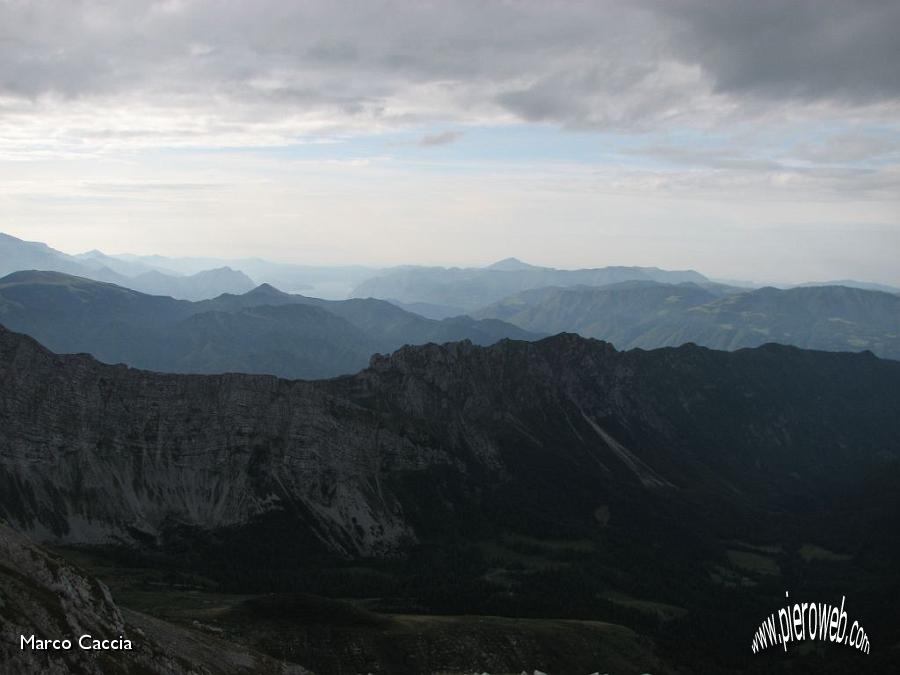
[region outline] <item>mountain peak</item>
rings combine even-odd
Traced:
[[[268,283],[262,283],[244,294],[247,296],[262,296],[283,297],[287,297],[290,295],[286,293]]]
[[[200,271],[195,274],[231,274],[236,272],[239,273],[241,272],[232,268],[226,265],[227,266],[223,266]]]
[[[486,269],[505,271],[512,271],[530,269],[536,269],[536,266],[524,262],[514,257],[508,257],[489,265]]]

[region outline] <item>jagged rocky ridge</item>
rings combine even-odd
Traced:
[[[208,530],[245,525],[273,514],[290,515],[295,533],[345,556],[389,556],[438,529],[465,522],[473,510],[500,527],[554,530],[593,523],[597,508],[611,508],[615,517],[637,517],[651,504],[774,508],[789,500],[822,501],[830,488],[849,486],[900,449],[900,364],[860,355],[808,352],[776,345],[728,354],[689,346],[652,351],[616,352],[609,344],[564,334],[535,343],[505,341],[484,349],[465,343],[404,348],[390,356],[374,357],[370,368],[356,375],[317,383],[238,374],[211,376],[166,375],[101,364],[86,356],[56,356],[25,336],[0,329],[0,513],[17,528],[43,540],[63,542],[155,541],[170,527],[188,525]]]
[[[846,593],[876,644],[896,644],[900,523],[900,363],[861,354],[814,352],[774,345],[728,353],[691,346],[619,353],[606,343],[564,334],[533,343],[508,341],[481,348],[465,342],[407,348],[373,359],[369,368],[353,376],[307,383],[253,375],[167,375],[102,364],[85,355],[56,356],[28,337],[0,329],[0,517],[40,540],[67,544],[106,543],[102,549],[139,565],[206,575],[231,593],[302,592],[377,600],[377,611],[613,621],[652,638],[672,664],[708,663],[710,672],[776,672],[770,660],[745,661],[746,634],[783,599],[785,587],[815,599]],[[688,616],[661,623],[621,604],[621,597],[654,601]],[[855,654],[839,652],[820,659],[812,672],[846,672]],[[385,672],[421,672],[392,652],[398,643],[386,641]],[[885,649],[869,659],[887,673],[896,665],[895,653]],[[299,646],[295,660],[319,671],[323,661]],[[595,662],[587,642],[573,652],[579,663]],[[257,629],[240,621],[245,638]],[[828,560],[807,560],[810,550]]]

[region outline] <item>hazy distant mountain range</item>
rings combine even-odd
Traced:
[[[195,302],[145,294],[111,284],[54,272],[17,272],[0,279],[0,324],[32,336],[58,352],[87,352],[108,363],[122,362],[136,367],[171,372],[219,372],[232,371],[274,374],[294,378],[319,378],[354,372],[366,366],[373,353],[391,351],[403,345],[468,339],[478,344],[489,344],[506,337],[529,339],[536,335],[495,319],[477,320],[467,317],[435,321],[403,310],[387,302],[375,300],[330,301],[283,293],[266,284],[242,295],[226,294],[211,300]]]
[[[28,242],[0,232],[0,277],[15,271],[32,270],[57,271],[115,284],[150,294],[171,296],[179,299],[198,300],[212,298],[224,293],[243,293],[262,283],[267,283],[291,292],[310,292],[319,297],[342,299],[348,297],[353,286],[378,273],[376,268],[361,266],[313,266],[273,262],[255,258],[229,259],[120,254],[110,255],[95,249],[81,254],[69,255],[38,242]]]
[[[834,280],[817,282],[807,282],[795,285],[795,287],[839,286],[843,286],[851,288],[857,288],[867,290],[873,290],[896,294],[900,294],[900,288],[890,285],[861,281],[849,279]]]
[[[164,271],[141,263],[132,263],[108,256],[96,250],[74,256],[60,252],[42,243],[24,241],[0,232],[0,276],[23,270],[40,270],[61,272],[101,281],[113,283],[153,295],[167,295],[182,299],[195,300],[213,297],[225,292],[242,293],[253,288],[257,284],[244,273],[226,266],[201,270],[186,276]]]
[[[631,267],[608,267],[592,269],[566,270],[529,265],[514,258],[509,258],[484,268],[402,267],[385,270],[377,276],[360,283],[352,291],[353,296],[391,299],[401,303],[425,303],[470,311],[475,310],[519,292],[539,287],[584,285],[601,286],[624,281],[645,280],[672,283],[690,282],[707,283],[709,279],[694,271],[668,271],[655,268]]]
[[[378,268],[356,265],[340,265],[336,266],[304,265],[274,262],[257,258],[224,259],[216,258],[170,257],[155,255],[141,256],[122,254],[115,258],[132,263],[152,266],[162,271],[170,270],[182,274],[193,274],[206,269],[227,266],[240,270],[260,284],[267,283],[288,292],[301,292],[332,299],[345,299],[354,285],[378,273]]]
[[[75,345],[99,356],[166,370],[216,372],[227,369],[316,377],[359,369],[374,351],[389,351],[403,344],[468,339],[484,345],[502,337],[529,337],[566,331],[607,340],[621,348],[670,346],[689,342],[720,349],[733,349],[773,342],[826,350],[872,351],[879,356],[900,359],[900,296],[889,286],[851,280],[829,283],[812,282],[785,289],[769,287],[751,289],[714,282],[697,272],[626,266],[568,270],[534,266],[511,257],[483,268],[399,267],[380,270],[361,266],[321,267],[274,263],[258,259],[174,258],[161,256],[109,255],[96,250],[70,256],[44,245],[0,234],[0,273],[27,270],[54,271],[115,285],[150,295],[197,301],[217,299],[210,304],[184,308],[160,319],[169,327],[164,348],[156,332],[146,330],[143,305],[131,318],[114,321],[112,308],[103,316],[104,336],[80,343],[67,325],[45,316],[45,331],[67,337],[52,345],[67,352]],[[307,309],[250,310],[261,305],[307,305]],[[341,303],[310,297],[357,298]],[[269,339],[263,351],[256,347],[261,333]],[[128,346],[115,341],[130,331]],[[304,289],[304,295],[281,293],[276,286],[293,292]],[[513,325],[486,323],[487,318]],[[158,349],[164,356],[147,358]],[[44,311],[31,303],[28,310]]]
[[[25,241],[0,232],[0,276],[16,271],[29,270],[57,271],[112,283],[150,294],[169,295],[181,299],[195,300],[212,298],[222,293],[243,293],[259,284],[267,283],[288,292],[323,298],[375,297],[430,318],[440,319],[473,311],[517,293],[536,288],[586,286],[598,287],[628,281],[653,281],[659,283],[694,283],[713,290],[745,290],[762,286],[748,282],[715,282],[695,271],[670,271],[657,268],[621,266],[568,270],[532,265],[511,257],[484,267],[458,268],[407,266],[385,268],[357,265],[304,265],[269,261],[258,258],[170,257],[158,255],[108,254],[96,249],[74,255],[65,254],[42,243]],[[845,279],[807,282],[795,286],[843,286],[900,294],[900,288],[871,282]],[[791,284],[773,284],[788,289]]]
[[[882,357],[900,359],[900,295],[843,286],[815,286],[780,289],[769,287],[747,291],[707,285],[628,282],[600,288],[544,288],[526,291],[504,299],[472,314],[476,317],[501,319],[532,331],[548,333],[567,331],[610,341],[619,348],[675,346],[689,342],[713,348],[730,350],[773,342],[815,349],[838,351],[870,351]]]

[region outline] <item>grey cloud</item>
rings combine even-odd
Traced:
[[[635,150],[632,154],[647,156],[663,160],[684,167],[702,167],[706,168],[760,171],[771,171],[782,170],[786,168],[781,164],[768,158],[756,158],[747,155],[736,148],[706,149],[687,146],[682,146],[655,144]]]
[[[736,109],[744,115],[789,101],[828,101],[844,107],[880,102],[900,103],[900,41],[896,37],[900,8],[897,0],[659,0],[572,2],[395,2],[385,0],[362,3],[327,1],[296,3],[266,0],[251,3],[169,2],[23,2],[0,2],[0,97],[28,99],[121,100],[132,106],[193,108],[206,117],[265,121],[297,114],[317,114],[330,120],[370,120],[379,124],[513,117],[577,128],[635,128],[675,120],[687,123],[711,120]]]
[[[770,97],[794,97],[808,99],[832,99],[854,102],[877,100],[896,100],[900,93],[900,40],[897,35],[900,24],[900,3],[893,0],[660,0],[656,9],[674,21],[667,36],[672,51],[683,59],[699,64],[711,75],[718,90],[726,92],[749,93]]]
[[[418,145],[425,147],[429,147],[445,145],[453,143],[462,136],[462,132],[452,131],[448,131],[446,132],[432,134],[428,134],[424,136],[419,140]]]
[[[900,140],[891,135],[871,133],[847,133],[828,138],[821,142],[800,144],[794,148],[793,154],[800,159],[824,163],[840,163],[883,160],[887,158],[900,157]]]

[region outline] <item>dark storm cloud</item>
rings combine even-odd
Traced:
[[[668,37],[673,53],[689,61],[699,63],[712,77],[718,90],[737,93],[750,92],[767,96],[856,101],[895,99],[900,95],[900,1],[891,0],[661,0],[657,6],[661,14],[673,21]]]
[[[893,0],[686,0],[490,2],[294,2],[271,0],[241,3],[170,0],[159,2],[27,2],[0,2],[0,118],[6,99],[112,100],[124,106],[186,107],[213,117],[246,118],[258,123],[298,113],[384,124],[442,120],[475,121],[509,117],[579,128],[617,128],[680,120],[716,120],[725,113],[758,114],[768,105],[827,101],[844,107],[897,101],[900,96],[900,2]]]

